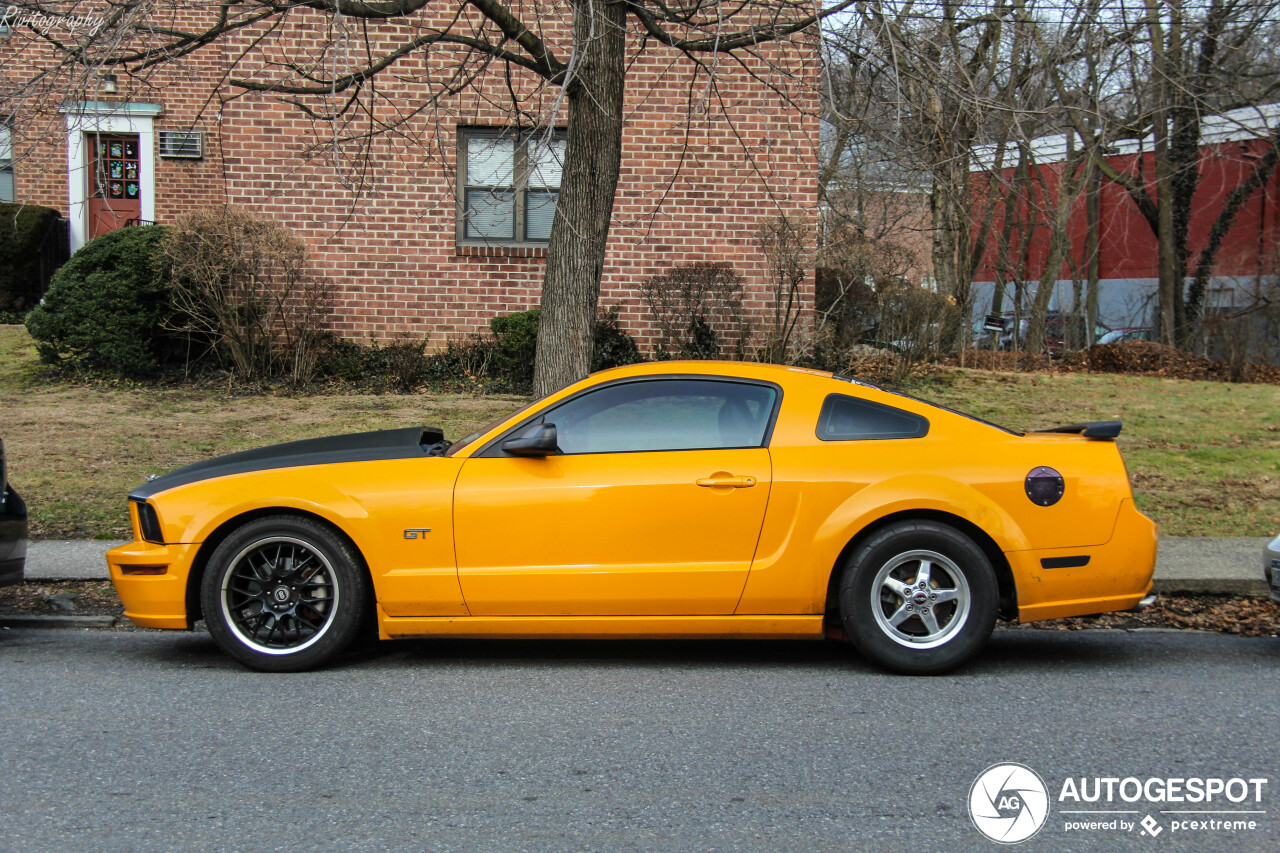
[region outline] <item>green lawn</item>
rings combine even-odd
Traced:
[[[1125,427],[1119,440],[1139,507],[1159,523],[1163,534],[1179,536],[1271,536],[1280,530],[1280,386],[1207,382],[1100,374],[1014,374],[965,371],[943,374],[912,389],[913,393],[1013,428],[1034,429],[1090,420],[1122,420]]]
[[[210,456],[277,442],[336,433],[410,425],[440,425],[454,439],[523,404],[521,398],[357,393],[240,395],[221,390],[50,381],[38,361],[24,328],[0,325],[0,431],[10,458],[11,479],[30,505],[34,538],[120,537],[128,533],[124,496],[147,477]],[[1264,536],[1280,531],[1280,387],[1096,375],[1029,375],[950,370],[906,390],[1014,428],[1033,429],[1084,420],[1123,419],[1126,427],[1120,439],[1140,506],[1159,522],[1167,535]]]

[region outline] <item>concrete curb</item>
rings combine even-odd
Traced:
[[[106,551],[125,543],[121,541],[89,540],[43,540],[29,543],[28,547],[25,574],[26,580],[108,580],[109,576],[105,558]]]
[[[62,629],[107,628],[114,627],[120,619],[126,617],[100,616],[81,616],[69,615],[63,616],[14,615],[10,616],[0,616],[0,629],[11,628],[53,628]]]
[[[1254,580],[1241,578],[1235,579],[1227,578],[1181,579],[1164,580],[1156,578],[1153,583],[1153,592],[1159,595],[1192,594],[1208,594],[1259,597],[1267,597],[1269,593],[1266,583],[1262,578]]]

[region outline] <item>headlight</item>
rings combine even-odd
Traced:
[[[142,537],[146,541],[158,544],[164,544],[159,518],[155,508],[149,503],[142,501],[134,501],[138,516]]]

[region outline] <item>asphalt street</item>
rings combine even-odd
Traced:
[[[1183,632],[1002,631],[976,663],[951,676],[916,679],[885,674],[837,644],[742,642],[384,642],[325,671],[287,676],[251,673],[223,657],[204,634],[14,629],[0,631],[0,850],[295,850],[320,849],[516,851],[1119,850],[1280,850],[1280,641]],[[1254,810],[1255,829],[1230,832],[1175,830],[1161,810],[1205,807],[1146,803],[1111,805],[1161,819],[1156,838],[1118,830],[1069,830],[1057,796],[1067,777],[1268,778],[1260,803],[1211,807]],[[986,840],[968,818],[968,796],[977,775],[997,762],[1020,762],[1040,774],[1050,792],[1051,812],[1040,834],[1010,849]]]

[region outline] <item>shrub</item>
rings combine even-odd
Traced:
[[[593,334],[592,372],[640,362],[643,358],[634,338],[619,326],[619,309],[615,306],[598,312]]]
[[[198,340],[238,377],[254,380],[283,376],[299,384],[310,380],[316,371],[331,312],[332,289],[329,283],[312,275],[306,243],[284,225],[233,205],[196,211],[177,220],[163,249],[174,309],[173,329]]]
[[[742,302],[743,279],[726,263],[697,263],[672,268],[667,274],[652,277],[642,284],[641,292],[660,334],[655,353],[657,359],[682,358],[704,359],[725,358],[743,358],[751,327],[743,315]]]
[[[41,297],[41,286],[39,260],[40,249],[52,225],[60,216],[58,211],[45,207],[15,204],[0,204],[0,312],[21,312],[33,307]]]
[[[493,318],[490,325],[494,341],[489,369],[493,376],[518,388],[525,388],[532,383],[540,318],[540,309],[533,309]],[[641,361],[642,357],[634,338],[620,327],[618,309],[614,308],[599,310],[593,330],[593,346],[591,370],[596,371]]]
[[[162,226],[143,226],[119,229],[94,239],[78,251],[57,271],[42,304],[30,312],[26,323],[43,361],[76,369],[103,370],[129,377],[140,377],[154,372],[167,354],[167,339],[161,327],[169,312],[166,286],[160,274],[160,250],[168,230]]]
[[[539,308],[495,317],[489,323],[496,345],[492,354],[492,369],[494,373],[518,386],[524,386],[532,383],[540,315]]]

